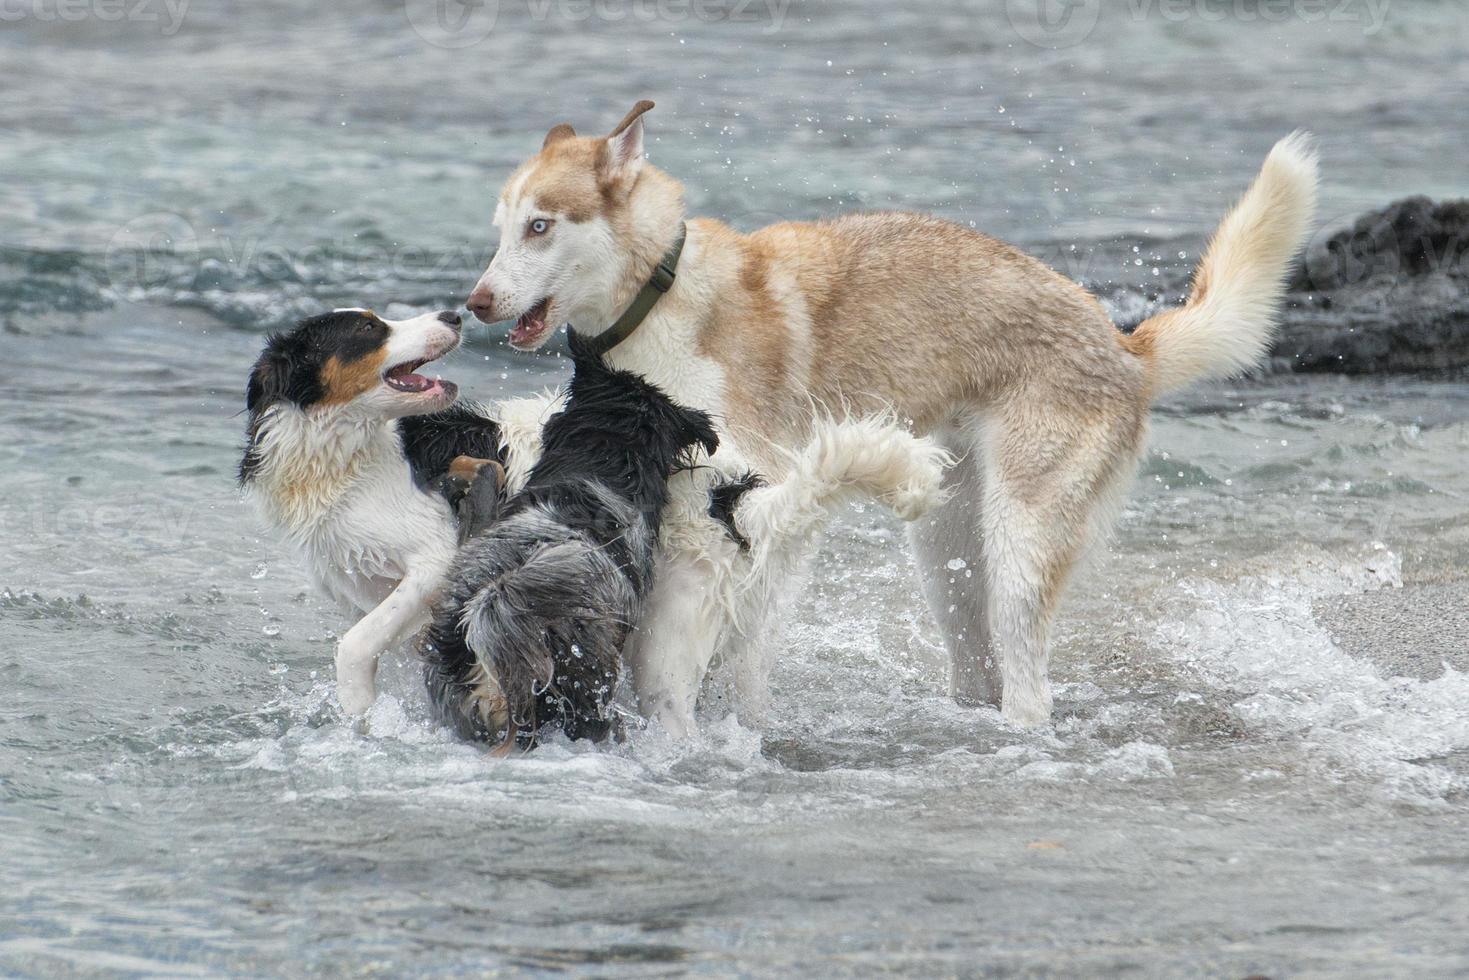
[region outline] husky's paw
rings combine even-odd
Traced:
[[[1012,693],[1008,688],[1002,695],[1001,715],[1004,721],[1019,728],[1031,729],[1042,728],[1050,723],[1052,708],[1052,698],[1048,686],[1043,681],[1037,690],[1026,693]]]

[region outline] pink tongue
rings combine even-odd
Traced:
[[[537,320],[522,319],[517,321],[510,331],[509,338],[512,343],[523,342],[536,336],[544,327],[543,321]]]
[[[427,390],[433,386],[435,382],[431,379],[417,374],[408,373],[400,375],[395,375],[391,377],[394,386],[406,391],[419,392]]]

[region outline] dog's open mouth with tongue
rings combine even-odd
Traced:
[[[383,380],[389,387],[401,392],[441,398],[450,402],[457,397],[457,387],[454,383],[436,376],[431,378],[418,373],[419,369],[431,362],[436,358],[423,358],[396,364],[383,373]]]
[[[517,319],[509,333],[508,340],[512,347],[521,350],[532,350],[538,347],[546,338],[550,332],[549,313],[552,301],[550,296],[539,301]]]

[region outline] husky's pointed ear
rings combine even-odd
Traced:
[[[608,141],[607,171],[612,178],[629,180],[636,177],[642,165],[644,148],[644,130],[641,117],[655,106],[649,99],[638,102],[609,135]]]
[[[567,139],[574,138],[576,134],[573,128],[570,124],[563,123],[555,126],[548,132],[543,142],[543,150],[558,142]]]

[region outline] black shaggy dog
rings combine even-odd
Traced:
[[[464,738],[499,743],[502,751],[533,743],[536,731],[557,726],[573,738],[603,739],[613,729],[606,710],[619,673],[622,645],[639,617],[652,584],[655,547],[671,474],[688,463],[696,446],[712,455],[719,442],[707,414],[676,405],[656,387],[634,374],[608,368],[573,332],[569,338],[574,367],[567,406],[544,425],[541,455],[522,489],[493,514],[475,513],[482,530],[463,545],[430,626],[419,639],[430,699],[439,718]]]

